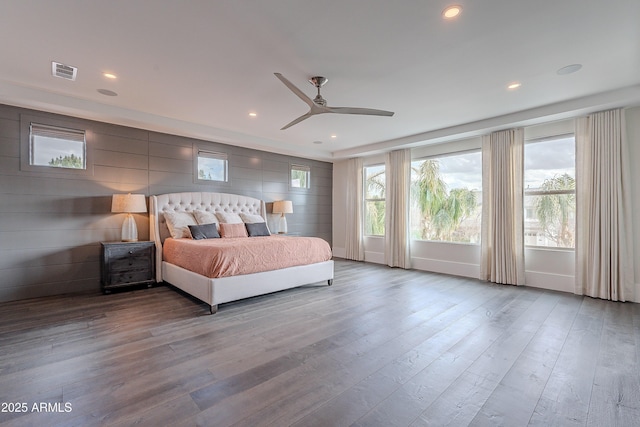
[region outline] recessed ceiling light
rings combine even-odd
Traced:
[[[452,5],[450,6],[449,6],[443,10],[442,15],[445,19],[452,19],[456,17],[461,13],[462,9],[462,7],[458,5]]]
[[[116,75],[111,73],[105,72],[104,71],[103,76],[109,79],[116,79],[117,77]]]
[[[577,72],[578,71],[582,68],[582,64],[572,64],[558,69],[556,73],[559,75],[565,75]]]
[[[119,95],[117,93],[110,90],[104,89],[98,89],[97,91],[102,94],[108,96],[115,96]]]
[[[509,84],[507,87],[508,89],[513,90],[518,88],[521,87],[521,83],[517,82],[516,82]]]
[[[249,115],[251,117],[257,117],[257,113],[253,112],[250,112]]]
[[[337,135],[336,134],[332,134],[331,137],[333,139],[337,138]]]

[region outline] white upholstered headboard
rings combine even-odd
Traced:
[[[169,211],[178,212],[192,212],[196,210],[201,210],[209,212],[225,212],[258,214],[267,219],[265,202],[255,198],[239,195],[222,193],[200,192],[185,192],[183,193],[173,193],[150,196],[150,238],[156,242],[156,278],[158,282],[162,281],[162,245],[165,239],[170,236],[163,213]]]

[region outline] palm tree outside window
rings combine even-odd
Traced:
[[[482,158],[480,150],[416,160],[412,162],[411,214],[411,237],[415,240],[441,241],[478,244],[480,240],[482,199]]]
[[[385,193],[386,180],[385,171],[385,164],[380,165],[367,166],[363,168],[364,174],[364,236],[385,236],[385,210],[386,206]]]
[[[524,152],[524,206],[525,216],[524,221],[525,245],[530,246],[566,248],[575,248],[575,238],[576,197],[575,188],[575,141],[574,134],[535,140],[526,141]]]

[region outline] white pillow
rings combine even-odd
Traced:
[[[260,215],[243,213],[240,213],[239,215],[244,223],[259,223],[266,222],[264,218]]]
[[[243,223],[242,219],[241,218],[238,214],[229,212],[217,212],[216,215],[220,223],[227,223],[232,224],[239,223]]]
[[[219,221],[215,213],[201,210],[195,210],[193,213],[196,220],[199,225],[216,223],[214,224],[219,225]]]
[[[172,238],[191,238],[191,234],[188,227],[190,225],[198,225],[192,213],[186,212],[165,212],[164,215],[165,220],[170,233]]]

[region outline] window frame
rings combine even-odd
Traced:
[[[193,150],[193,179],[195,184],[216,185],[230,185],[230,173],[229,156],[227,153],[213,149],[203,148],[194,143]],[[199,177],[199,157],[216,159],[224,161],[224,180],[210,179],[204,179]]]
[[[386,236],[386,163],[374,163],[376,164],[364,165],[363,168],[363,176],[362,183],[363,187],[362,192],[363,190],[362,211],[363,217],[362,228],[364,237],[369,237],[380,238]],[[384,202],[385,210],[385,215],[383,224],[384,230],[383,234],[367,234],[366,220],[367,218],[367,206],[368,202]],[[385,192],[384,190],[385,198],[367,198],[367,169],[371,168],[380,167],[381,165],[384,169],[385,179]]]
[[[60,175],[81,177],[93,175],[94,170],[93,159],[93,155],[92,132],[82,126],[78,126],[78,123],[49,117],[20,114],[20,170],[24,172],[35,173],[53,176],[60,176]],[[34,126],[39,127],[43,130],[47,128],[62,135],[67,131],[70,137],[69,141],[78,141],[78,138],[71,137],[79,134],[83,134],[83,140],[84,168],[72,168],[38,164],[33,164],[34,148],[32,130]]]
[[[289,163],[289,190],[307,191],[311,189],[311,166],[298,163]],[[292,173],[293,175],[294,170],[301,171],[306,173],[306,186],[293,186],[293,178]]]
[[[524,201],[527,196],[560,195],[574,195],[574,200],[576,200],[576,204],[574,209],[577,209],[577,192],[575,187],[573,190],[550,190],[546,191],[542,190],[527,190],[526,185],[523,178],[523,223],[527,219],[526,214],[526,206],[524,206]],[[523,158],[523,162],[526,161],[526,145],[545,142],[572,137],[574,141],[574,151],[575,153],[576,146],[575,133],[570,132],[568,133],[564,133],[536,138],[532,138],[524,140],[525,148]],[[574,247],[558,246],[531,245],[526,243],[527,232],[523,224],[523,243],[525,248],[553,251],[575,251],[575,241],[576,225],[574,222]],[[574,157],[574,180],[576,180],[576,166],[577,158]],[[523,177],[526,170],[523,166]],[[537,215],[534,210],[534,216],[537,220]]]
[[[479,185],[480,196],[477,203],[481,206],[482,204],[483,179],[482,172],[482,150],[481,146],[476,148],[470,148],[457,151],[443,153],[423,156],[416,158],[411,159],[412,168],[414,162],[426,161],[427,160],[458,156],[467,154],[476,153],[480,154],[480,180]],[[448,240],[439,240],[415,238],[411,237],[412,241],[420,242],[437,243],[464,245],[479,246],[481,243],[480,239],[483,231],[480,228],[478,242],[463,242]],[[413,201],[410,196],[410,204],[409,208],[411,212]],[[410,233],[414,230],[410,221]],[[481,210],[480,213],[480,226],[482,228],[481,221]]]

